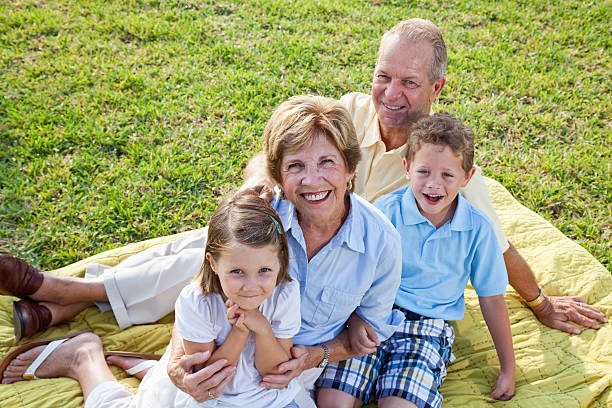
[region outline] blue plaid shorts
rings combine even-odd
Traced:
[[[375,353],[328,365],[316,382],[316,387],[337,389],[349,393],[366,404],[384,397],[393,396],[409,400],[420,408],[431,407],[440,407],[442,403],[442,396],[439,389],[447,373],[446,366],[455,359],[451,351],[451,346],[454,340],[454,332],[452,326],[441,319],[422,318],[418,320],[405,320],[393,336],[379,345]]]

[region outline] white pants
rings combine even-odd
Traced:
[[[90,394],[83,408],[150,408],[159,407],[170,408],[175,406],[175,400],[178,389],[171,383],[166,370],[170,352],[168,347],[160,360],[147,373],[141,382],[136,395],[131,392],[129,388],[115,381],[109,381],[101,384],[94,388]]]
[[[136,324],[153,323],[174,310],[175,301],[183,288],[190,282],[200,269],[204,259],[208,228],[205,227],[186,237],[179,238],[175,241],[155,246],[129,257],[114,267],[94,263],[87,265],[85,277],[90,278],[102,276],[109,303],[100,302],[96,303],[102,312],[112,309],[118,324],[121,330]]]
[[[159,362],[151,368],[141,382],[136,396],[127,387],[115,381],[104,382],[93,389],[83,408],[150,408],[159,407],[168,408],[175,407],[175,402],[178,389],[170,382],[166,369],[170,353],[169,346]],[[302,408],[316,408],[313,397],[315,381],[324,369],[314,368],[303,372],[295,381],[299,381],[301,390],[295,397],[295,402]]]

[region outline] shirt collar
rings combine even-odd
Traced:
[[[413,225],[423,223],[423,222],[430,223],[419,211],[411,186],[409,186],[404,193],[402,197],[402,220],[405,225]],[[458,203],[450,223],[450,230],[461,231],[473,229],[472,216],[467,200],[458,192]]]
[[[472,212],[470,211],[469,204],[465,198],[463,197],[461,193],[458,193],[458,200],[457,207],[453,216],[450,223],[451,230],[462,231],[469,230],[473,228]]]
[[[366,114],[370,119],[365,121],[368,125],[365,130],[365,136],[360,145],[361,148],[369,147],[376,144],[378,141],[382,142],[380,131],[378,118],[373,102],[371,95],[369,99],[369,107]]]
[[[337,233],[326,246],[331,244],[333,248],[346,244],[348,248],[356,252],[365,253],[365,229],[358,201],[360,199],[355,194],[351,193],[349,197],[350,205],[349,214]],[[300,242],[303,242],[303,233],[300,227],[296,209],[289,200],[284,200],[288,206],[288,210],[279,215],[287,233],[290,234]]]

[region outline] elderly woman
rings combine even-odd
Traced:
[[[303,96],[292,98],[280,105],[273,114],[264,131],[264,149],[270,174],[278,184],[278,189],[271,203],[278,213],[287,233],[290,255],[290,275],[300,284],[302,326],[294,338],[293,359],[278,366],[278,374],[263,377],[262,385],[272,388],[280,388],[299,375],[299,381],[308,392],[313,389],[315,380],[329,362],[347,359],[359,354],[352,350],[345,328],[350,318],[365,320],[374,330],[363,331],[361,342],[366,349],[389,337],[403,318],[400,312],[391,310],[401,277],[400,239],[392,225],[369,203],[350,192],[360,152],[352,122],[345,108],[335,100],[321,97]],[[38,376],[68,375],[80,381],[86,400],[86,406],[108,406],[120,397],[131,401],[130,392],[107,375],[93,374],[109,372],[98,344],[89,333],[64,342],[51,356],[56,356],[40,365]],[[175,330],[174,346],[146,376],[139,389],[138,404],[146,406],[154,401],[158,405],[173,400],[170,383],[166,373],[166,363],[170,360],[170,369],[175,383],[184,384],[199,373],[190,373],[179,363],[181,342]],[[229,372],[219,365],[212,366],[198,379],[206,380],[212,375],[222,385],[215,388],[209,386],[205,395],[197,399],[213,399],[221,391]],[[24,354],[9,366],[10,379],[19,379],[29,361],[41,354],[43,347],[38,347]],[[62,357],[84,349],[95,357],[78,359],[67,367]],[[301,405],[309,403],[304,395]]]

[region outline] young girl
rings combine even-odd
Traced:
[[[185,353],[190,354],[203,351],[211,351],[212,355],[205,365],[224,358],[237,367],[235,376],[219,396],[211,395],[209,401],[200,404],[187,394],[179,393],[175,402],[178,407],[239,406],[294,407],[293,399],[299,388],[293,381],[283,390],[268,389],[258,386],[262,376],[274,372],[279,363],[289,360],[293,337],[300,329],[300,298],[299,285],[288,276],[289,257],[286,236],[276,212],[267,202],[252,194],[238,193],[219,206],[210,220],[204,265],[193,282],[184,288],[176,302],[175,321],[184,343]]]

